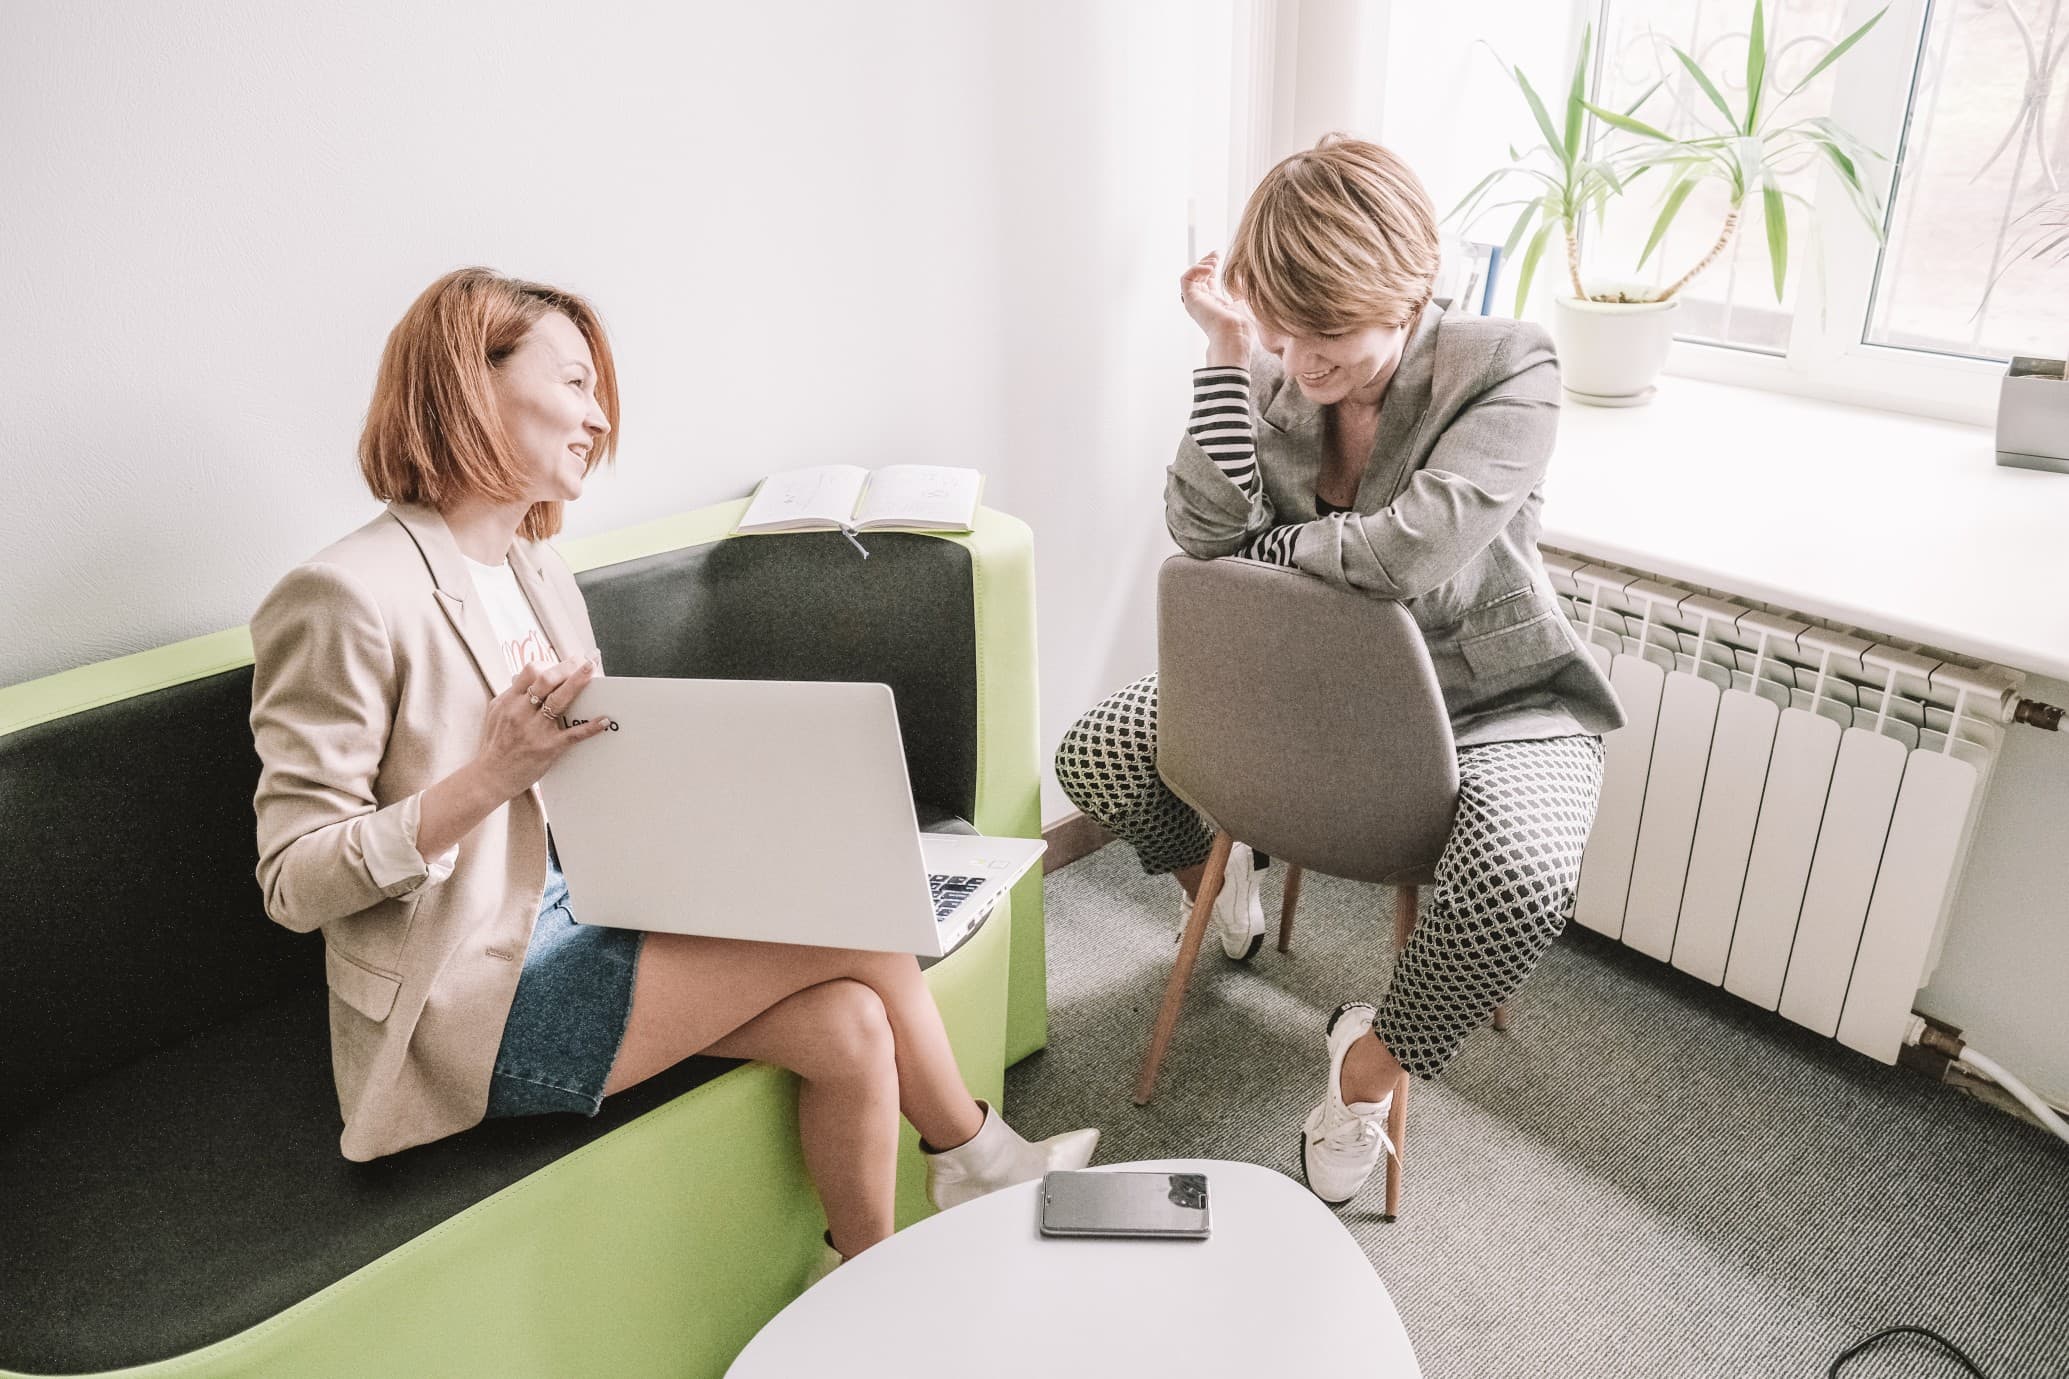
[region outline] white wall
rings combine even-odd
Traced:
[[[2069,816],[2069,734],[2010,726],[1979,823],[1964,879],[1955,901],[1939,965],[1915,1006],[1963,1029],[1967,1041],[2060,1105],[2069,1106],[2069,1002],[2063,997],[2069,970],[2069,846],[2064,846],[2064,819]],[[2069,683],[2034,676],[2023,687],[2027,698],[2069,707]]]
[[[1162,483],[1189,405],[1190,371],[1202,354],[1201,338],[1180,304],[1177,282],[1186,265],[1188,199],[1196,201],[1200,252],[1213,247],[1225,212],[1232,19],[1228,4],[1000,7],[995,39],[1002,48],[991,138],[1004,178],[1001,225],[995,347],[1008,382],[991,441],[997,502],[1033,524],[1037,542],[1043,747],[1049,755],[1078,715],[1108,693],[1155,668],[1154,570],[1174,549],[1162,524]],[[1072,810],[1045,770],[1043,816],[1053,822]]]
[[[969,462],[991,473],[991,497],[1042,531],[1042,611],[1051,642],[1050,720],[1150,654],[1144,604],[1117,598],[1163,536],[1156,496],[1192,350],[1171,284],[1182,267],[1196,99],[1226,102],[1228,5],[1059,3],[1035,10],[954,2],[559,6],[387,0],[327,10],[221,0],[116,8],[49,2],[0,7],[0,188],[0,471],[7,599],[0,606],[0,684],[238,624],[288,565],[375,513],[352,452],[382,340],[412,296],[443,270],[474,262],[564,285],[593,298],[612,332],[626,396],[620,459],[567,515],[573,536],[737,496],[770,468],[828,460]]]

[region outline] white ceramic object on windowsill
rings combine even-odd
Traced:
[[[1644,404],[1655,394],[1654,382],[1665,362],[1672,339],[1678,302],[1607,303],[1563,297],[1555,299],[1551,329],[1559,355],[1564,388],[1576,402],[1623,408]]]
[[[2002,382],[1996,422],[1996,450],[1999,465],[2069,473],[2069,384],[2064,361],[2020,356],[2012,359]]]

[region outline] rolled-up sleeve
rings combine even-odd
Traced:
[[[450,876],[457,860],[457,843],[427,861],[417,845],[422,791],[407,797],[395,806],[397,827],[375,830],[366,841],[368,872],[385,894],[392,896],[444,881]]]
[[[1437,441],[1426,464],[1413,474],[1395,502],[1372,515],[1338,514],[1292,527],[1291,564],[1306,573],[1383,598],[1415,598],[1453,577],[1490,544],[1541,483],[1553,452],[1560,396],[1558,365],[1550,340],[1540,326],[1523,325],[1514,332],[1490,373],[1493,381],[1458,412]]]
[[[1255,421],[1248,368],[1202,368],[1194,373],[1194,408],[1174,463],[1167,472],[1166,498],[1167,530],[1181,549],[1196,557],[1211,558],[1233,554],[1273,523],[1273,509],[1260,480],[1255,451]]]
[[[257,874],[269,917],[291,930],[306,931],[448,878],[457,859],[456,847],[427,863],[415,845],[422,798],[417,793],[381,806],[373,792],[395,712],[396,678],[392,645],[377,604],[348,570],[310,563],[293,569],[269,594],[250,623],[254,653],[252,732],[261,770],[255,801],[259,859]]]

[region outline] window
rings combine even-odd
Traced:
[[[1675,137],[1718,132],[1721,117],[1677,62],[1674,47],[1689,54],[1713,77],[1734,109],[1743,111],[1751,2],[1722,4],[1686,0],[1604,0],[1596,82],[1600,106],[1623,111],[1655,84],[1660,88],[1639,114]],[[1720,259],[1681,292],[1681,337],[1784,356],[1805,286],[1799,251],[1779,303],[1774,296],[1764,222],[1756,195],[1745,202],[1735,236]],[[1845,0],[1780,0],[1767,8],[1770,78],[1785,88],[1799,81],[1832,42],[1844,36]],[[1727,187],[1707,178],[1689,198],[1639,280],[1661,289],[1699,263],[1717,239],[1729,208]],[[1608,264],[1633,265],[1643,250],[1653,217],[1645,179],[1632,187],[1640,215],[1623,205],[1598,237]],[[1792,118],[1830,116],[1832,81],[1824,76],[1791,101]],[[1782,178],[1784,192],[1809,200],[1817,193],[1815,165],[1792,166]]]
[[[1830,116],[1890,161],[1862,172],[1883,205],[1884,244],[1858,218],[1836,173],[1806,160],[1785,177],[1793,252],[1784,297],[1776,301],[1758,199],[1749,197],[1734,243],[1682,295],[1681,333],[1673,371],[1826,394],[1978,422],[1990,420],[2002,361],[2014,354],[2060,355],[2069,345],[2069,80],[2057,75],[2069,51],[2069,0],[1894,0],[1872,33],[1790,102],[1793,117]],[[1691,53],[1741,109],[1752,0],[1598,0],[1597,103],[1621,110],[1658,82],[1640,116],[1674,134],[1717,128],[1719,118],[1672,54],[1672,45]],[[1770,79],[1793,85],[1837,39],[1866,22],[1880,6],[1858,0],[1771,0],[1766,7]],[[1699,261],[1717,236],[1727,208],[1722,185],[1712,182],[1692,196],[1639,280],[1664,286]],[[1591,275],[1631,270],[1650,231],[1657,199],[1642,179],[1596,232],[1588,254]],[[1597,140],[1622,137],[1598,127]]]
[[[2069,345],[2069,282],[2049,273],[2048,241],[2069,228],[2069,81],[2055,91],[2056,76],[2069,49],[2069,19],[2062,0],[1943,0],[1933,6],[1913,89],[1888,241],[1880,256],[1867,339],[1879,345],[1998,359],[2018,354],[2056,354]]]

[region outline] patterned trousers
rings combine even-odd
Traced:
[[[1380,1005],[1376,1028],[1395,1057],[1413,1074],[1433,1078],[1456,1053],[1463,1040],[1520,988],[1571,914],[1583,847],[1594,818],[1602,779],[1602,739],[1580,736],[1468,746],[1458,749],[1460,792],[1455,824],[1435,869],[1435,884],[1422,889],[1418,921]],[[1204,862],[1211,850],[1212,828],[1165,785],[1155,769],[1157,677],[1150,674],[1086,712],[1066,735],[1054,760],[1058,783],[1080,811],[1135,847],[1145,872],[1162,874]]]

